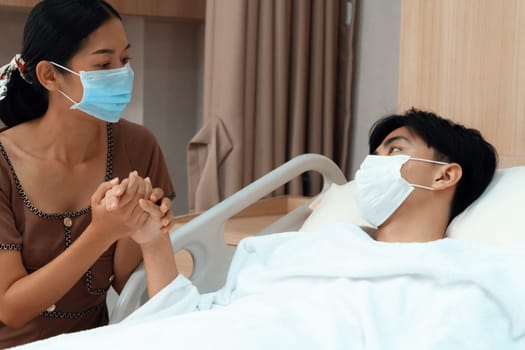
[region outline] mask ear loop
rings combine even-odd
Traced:
[[[425,162],[441,165],[446,165],[450,164],[448,162],[444,162],[440,161],[426,159],[420,158],[410,157],[409,160],[413,160]]]
[[[420,158],[418,158],[412,157],[408,159],[411,160],[420,161],[424,162],[431,163],[439,165],[447,165],[450,163],[439,161]],[[414,184],[410,183],[409,185],[419,188],[428,190],[433,191],[435,191],[436,190],[432,187],[422,185]]]
[[[66,67],[52,61],[48,61],[53,65],[69,72],[78,76],[80,76],[80,74]]]
[[[52,61],[50,61],[51,64],[64,70],[76,75],[80,77],[80,74],[66,67]],[[59,89],[59,93],[60,93],[70,101],[75,104],[76,104],[80,103],[74,100],[64,92],[63,91]]]
[[[61,90],[59,88],[58,92],[60,93],[70,101],[75,104],[77,104],[80,102],[77,102],[71,98],[71,97],[66,94]]]
[[[431,187],[422,185],[415,184],[409,183],[410,186],[411,184],[411,186],[419,188],[428,190],[433,191],[435,191],[435,189]]]

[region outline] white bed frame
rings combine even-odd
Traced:
[[[305,172],[312,171],[321,174],[323,181],[322,194],[332,183],[343,184],[347,182],[343,173],[335,163],[327,157],[317,154],[305,154],[296,157],[252,183],[179,228],[171,232],[171,241],[175,252],[185,249],[191,254],[193,261],[193,271],[190,278],[201,293],[211,292],[223,286],[234,248],[227,245],[224,239],[224,228],[226,221],[239,212]],[[111,323],[119,322],[141,305],[148,299],[144,269],[141,264],[130,277],[114,305],[110,310]],[[298,230],[311,212],[308,202],[290,212],[261,231],[256,235]]]

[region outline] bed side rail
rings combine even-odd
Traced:
[[[171,240],[174,252],[184,249],[190,253],[193,259],[193,271],[190,278],[197,287],[201,293],[211,292],[221,287],[224,283],[228,268],[234,251],[233,247],[227,245],[224,239],[224,225],[228,219],[303,173],[311,171],[321,174],[323,181],[323,193],[332,183],[341,184],[348,182],[343,173],[333,161],[323,155],[315,154],[304,154],[294,158],[240,190],[171,233]],[[144,269],[142,263],[130,277],[122,291],[111,313],[111,324],[121,320],[147,300],[147,294]],[[311,212],[306,203],[287,214],[257,234],[267,234],[286,231],[297,230]]]

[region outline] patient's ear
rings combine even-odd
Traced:
[[[37,64],[36,69],[36,75],[41,85],[49,91],[55,91],[59,89],[56,77],[57,74],[52,64],[47,61],[41,61]]]
[[[454,186],[458,183],[462,176],[462,169],[460,165],[456,163],[450,163],[445,165],[444,165],[437,170],[433,185],[431,186],[436,190],[443,190]]]

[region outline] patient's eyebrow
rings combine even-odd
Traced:
[[[397,141],[404,141],[410,144],[411,144],[411,140],[404,136],[398,135],[399,136],[394,136],[384,141],[383,142],[381,145],[383,148],[389,147],[388,146]],[[372,154],[376,155],[378,154],[376,149]]]
[[[382,144],[383,147],[387,147],[393,143],[400,140],[405,141],[410,144],[411,142],[407,137],[403,136],[394,136],[384,141]]]

